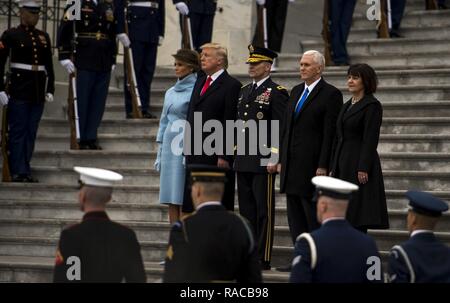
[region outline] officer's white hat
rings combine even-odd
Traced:
[[[40,8],[40,1],[38,0],[16,0],[17,4],[18,2],[19,7],[30,8]]]
[[[332,198],[344,200],[348,200],[351,196],[352,192],[356,191],[358,190],[358,186],[352,183],[335,178],[326,176],[317,176],[312,178],[312,182],[316,187],[316,198],[323,195],[328,196]]]
[[[86,185],[98,187],[113,187],[114,183],[122,180],[123,176],[115,172],[108,170],[96,168],[84,167],[74,167],[74,170],[80,174],[80,182],[82,185]]]

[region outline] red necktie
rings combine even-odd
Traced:
[[[201,96],[206,92],[210,85],[212,81],[212,80],[211,76],[208,76],[206,81],[201,91],[200,97]]]

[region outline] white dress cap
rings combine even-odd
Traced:
[[[312,177],[312,182],[316,187],[317,189],[321,189],[342,194],[350,194],[350,193],[358,190],[358,186],[352,183],[335,178],[327,176],[317,176],[313,178]]]
[[[113,187],[114,183],[122,180],[123,176],[115,172],[108,170],[96,168],[84,167],[74,167],[74,170],[80,174],[80,178],[81,182],[85,185],[101,187]]]
[[[39,8],[40,8],[40,1],[32,0],[16,0],[17,4],[18,2],[19,7]]]

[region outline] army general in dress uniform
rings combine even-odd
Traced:
[[[116,28],[114,14],[113,0],[81,0],[81,20],[72,21],[68,7],[59,28],[58,37],[59,61],[69,74],[76,71],[77,105],[79,118],[80,138],[79,149],[101,149],[97,141],[97,130],[103,117],[112,67],[115,65],[117,52],[116,41]],[[74,39],[73,23],[75,21],[76,41],[74,46]]]
[[[72,226],[63,230],[61,234],[56,255],[54,274],[54,282],[97,282],[110,283],[129,282],[142,283],[146,281],[145,273],[139,245],[134,231],[110,220],[105,210],[105,204],[111,200],[113,183],[122,180],[122,176],[114,172],[102,169],[83,167],[75,167],[74,170],[80,174],[80,180],[81,188],[79,194],[79,200],[80,208],[85,214],[81,223]]]
[[[190,173],[192,192],[192,199],[196,210],[194,214],[175,224],[172,228],[165,263],[164,282],[229,282],[234,281],[239,283],[252,282],[261,282],[261,272],[258,260],[258,256],[251,228],[245,219],[228,210],[220,203],[224,190],[224,184],[226,177],[226,169],[215,166],[198,164],[187,166]]]
[[[391,283],[450,283],[450,248],[436,238],[433,231],[443,212],[448,210],[448,204],[428,193],[416,191],[408,191],[406,195],[409,200],[409,204],[411,208],[408,213],[407,222],[407,227],[411,234],[410,239],[400,245],[397,245],[392,248],[389,258],[389,274]]]
[[[40,4],[33,0],[24,0],[19,1],[21,25],[5,31],[0,38],[0,105],[8,105],[9,143],[9,163],[13,182],[38,182],[30,173],[30,163],[32,156],[39,123],[43,113],[45,101],[53,102],[54,84],[54,74],[50,39],[48,34],[35,28],[39,18]],[[9,56],[11,70],[7,93],[3,81],[5,65]]]
[[[315,201],[317,198],[317,219],[322,224],[320,228],[310,233],[304,233],[298,236],[295,247],[295,256],[292,263],[292,270],[289,282],[296,283],[378,283],[382,282],[381,260],[374,239],[352,227],[345,217],[346,212],[352,192],[359,190],[357,185],[338,179],[326,176],[317,176],[312,179],[312,183],[316,186]],[[377,262],[373,263],[374,258]]]
[[[249,66],[249,74],[253,81],[241,89],[237,108],[237,119],[243,121],[243,127],[237,131],[236,155],[234,164],[234,168],[237,173],[237,179],[239,208],[241,215],[248,219],[252,226],[258,246],[260,260],[263,269],[270,269],[271,254],[273,242],[274,221],[275,213],[275,190],[274,186],[277,169],[279,149],[280,125],[285,113],[288,96],[286,89],[272,81],[270,77],[270,72],[273,61],[278,55],[269,49],[249,45],[250,54],[247,62]],[[278,123],[279,129],[272,134],[272,122]]]

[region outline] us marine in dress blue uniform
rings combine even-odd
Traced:
[[[448,204],[428,193],[416,191],[408,191],[406,195],[409,200],[409,204],[411,207],[408,214],[407,221],[408,230],[412,233],[410,239],[400,245],[397,245],[392,248],[389,258],[389,274],[391,283],[450,283],[450,248],[436,238],[433,231],[442,213],[448,210]]]
[[[165,0],[114,0],[116,8],[117,26],[117,33],[119,39],[125,47],[130,46],[133,53],[133,60],[138,89],[141,102],[141,107],[143,118],[157,118],[150,113],[150,90],[156,65],[157,53],[158,45],[162,44],[165,27]],[[124,84],[126,118],[132,118],[132,105],[130,92]],[[125,22],[128,22],[129,37],[124,37],[125,33]],[[126,20],[124,13],[125,6],[128,6]],[[127,79],[125,76],[126,83]]]
[[[30,173],[30,163],[32,156],[39,123],[43,113],[45,101],[53,101],[54,87],[54,74],[50,39],[48,34],[35,28],[39,18],[40,5],[35,0],[23,0],[19,2],[21,18],[21,24],[4,32],[0,39],[0,104],[8,104],[9,148],[9,163],[13,182],[38,182]],[[8,86],[8,97],[3,80],[6,62],[9,56],[11,71]]]
[[[103,117],[112,67],[115,63],[117,54],[115,21],[114,16],[114,8],[112,0],[81,0],[81,20],[74,21],[70,20],[68,8],[61,22],[58,35],[59,60],[68,73],[74,72],[76,67],[77,100],[80,132],[80,140],[79,145],[80,149],[101,149],[97,141],[97,130]],[[76,22],[76,43],[73,45],[73,22]],[[75,50],[73,63],[72,58],[73,46]]]
[[[237,143],[235,149],[235,155],[234,169],[237,173],[237,179],[239,206],[240,213],[250,222],[254,232],[258,247],[262,269],[270,269],[273,240],[275,209],[275,190],[274,186],[277,168],[279,149],[279,139],[281,135],[281,124],[285,113],[288,97],[287,90],[270,79],[270,72],[273,61],[278,55],[269,49],[249,45],[250,54],[247,62],[249,66],[249,74],[253,78],[253,82],[241,88],[237,109],[237,119],[242,120],[244,124],[242,130],[238,130],[238,136],[243,136],[244,147]],[[276,120],[279,124],[278,140],[272,137],[272,124]],[[252,128],[251,123],[256,125],[256,133],[251,133]],[[262,123],[266,123],[266,128],[261,127]],[[273,161],[269,163],[273,155]],[[266,165],[263,160],[268,161]]]
[[[221,282],[258,283],[262,281],[260,266],[258,260],[258,255],[251,228],[245,219],[227,210],[220,201],[224,191],[224,185],[226,170],[217,166],[203,165],[188,165],[192,186],[192,198],[196,212],[182,221],[177,222],[172,228],[170,235],[168,248],[165,261],[164,282],[189,282],[193,283],[204,282]]]
[[[86,167],[75,167],[74,170],[80,174],[80,187],[79,200],[80,208],[85,214],[81,223],[73,225],[63,230],[60,237],[56,254],[53,282],[85,282],[118,283],[123,282],[144,283],[146,279],[139,243],[133,230],[110,220],[105,210],[105,206],[111,199],[113,183],[122,180],[122,176],[112,171]]]
[[[293,283],[359,283],[382,282],[381,262],[375,241],[369,236],[355,229],[344,219],[351,193],[358,190],[358,186],[339,179],[323,176],[317,176],[311,180],[316,187],[317,211],[318,219],[322,226],[311,233],[303,233],[297,239],[290,280]],[[378,267],[373,270],[372,265],[366,264],[374,257],[379,260]]]

